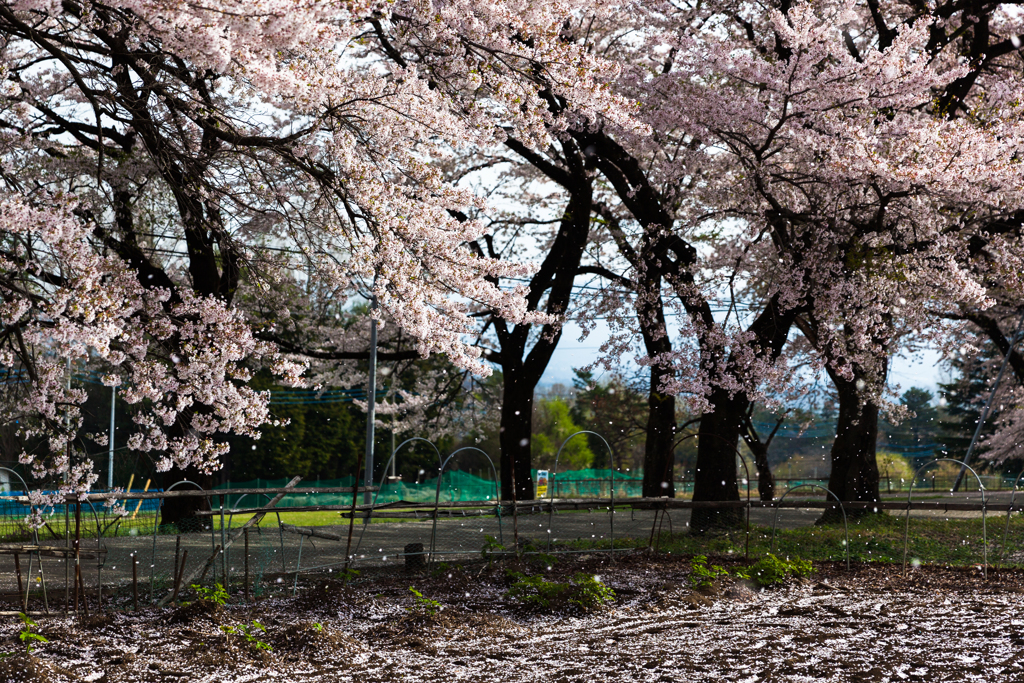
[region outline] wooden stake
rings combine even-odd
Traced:
[[[81,595],[82,595],[82,605],[84,613],[88,618],[90,611],[88,605],[87,595],[84,588],[84,580],[80,565],[78,571]]]
[[[79,612],[79,602],[80,596],[84,601],[84,591],[81,591],[82,582],[80,570],[80,533],[81,529],[80,525],[81,517],[81,502],[77,502],[75,516],[75,538],[74,543],[75,567],[73,579],[75,583],[74,588],[74,610],[76,614]]]
[[[84,584],[80,565],[76,565],[75,569],[76,579],[75,602],[75,611],[78,612],[79,606],[79,595],[81,598],[81,606],[85,616],[89,616],[89,611],[87,603],[87,596],[84,589]]]
[[[184,570],[187,560],[188,549],[183,552],[180,568],[176,572],[173,589],[172,602],[176,600],[179,593],[181,581],[184,573]]]
[[[363,455],[361,451],[357,457],[357,462],[355,471],[357,479],[353,488],[353,497],[349,524],[348,535],[345,558],[345,574],[344,581],[347,582],[350,575],[348,571],[351,560],[350,554],[353,532],[353,528],[358,495],[358,477],[363,464]],[[369,518],[364,523],[370,523]]]
[[[23,591],[22,571],[21,570],[19,554],[15,552],[14,557],[14,561],[16,570],[18,587],[18,593],[20,596]],[[31,577],[29,577],[29,581],[31,581]]]
[[[29,560],[26,581],[25,589],[23,597],[22,611],[26,613],[28,612],[29,595],[31,586],[32,570],[32,555],[29,553]],[[40,556],[39,560],[41,565],[42,560]],[[19,585],[20,583],[20,575],[19,577]]]
[[[180,547],[180,535],[176,535],[176,540],[174,560],[173,571],[172,576],[176,578],[179,573]]]
[[[249,573],[249,529],[245,527],[244,532],[244,596],[247,603],[250,601]]]
[[[134,611],[138,611],[138,578],[137,569],[138,561],[135,553],[131,554],[132,564],[132,574],[133,596]]]

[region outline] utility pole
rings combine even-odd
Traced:
[[[114,452],[115,409],[116,401],[116,392],[117,388],[116,385],[111,387],[112,391],[111,401],[110,420],[109,437],[108,442],[109,446],[108,465],[107,490],[113,490]]]
[[[373,485],[375,410],[377,347],[377,321],[373,317],[377,307],[376,297],[371,294],[371,319],[367,403],[367,414],[364,486],[368,489]],[[364,493],[364,504],[369,505],[372,501],[371,492],[367,489]]]

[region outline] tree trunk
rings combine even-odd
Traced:
[[[872,502],[880,499],[879,485],[880,481],[876,458],[876,449],[878,430],[878,405],[857,390],[857,375],[851,382],[830,372],[838,393],[839,409],[836,438],[831,451],[831,470],[828,487],[842,501]],[[837,509],[827,509],[820,521],[827,522],[842,520],[842,513]],[[877,512],[869,508],[864,510],[847,510],[847,516],[860,516]]]
[[[713,391],[710,399],[715,408],[702,416],[698,433],[698,448],[693,501],[740,501],[736,473],[737,447],[749,401],[741,394],[730,396],[728,392],[720,388]],[[736,528],[742,524],[743,516],[740,509],[718,510],[697,508],[692,511],[690,527],[692,533],[700,533],[719,528]]]
[[[664,376],[671,374],[656,366],[651,367],[651,383],[648,401],[649,408],[645,444],[642,496],[647,497],[674,496],[674,458],[675,416],[676,401],[674,396],[661,393],[656,390]]]
[[[757,471],[759,500],[769,502],[774,499],[775,485],[774,478],[770,470],[768,459],[768,448],[764,443],[747,441],[747,444],[753,454],[754,462]]]
[[[211,497],[173,497],[163,500],[160,509],[160,525],[174,525],[181,533],[191,533],[201,531],[211,520],[196,516],[199,511],[209,511],[211,507]],[[206,491],[212,489],[214,482],[213,475],[200,472],[197,468],[190,467],[183,471],[175,469],[163,474],[160,478],[164,482],[163,486],[165,490],[176,483],[185,480],[194,482]],[[174,490],[195,490],[194,486],[185,483]]]
[[[500,447],[501,495],[503,500],[513,500],[513,476],[515,483],[515,491],[514,496],[517,501],[530,500],[536,498],[532,479],[531,468],[532,413],[534,400],[535,382],[527,382],[522,371],[509,373],[505,370],[499,441]]]
[[[500,431],[501,494],[503,500],[511,500],[513,492],[512,475],[515,479],[515,499],[532,500],[535,495],[531,472],[532,413],[535,389],[560,339],[562,328],[561,324],[545,324],[537,334],[533,325],[521,324],[510,327],[496,315],[493,322],[500,350],[489,358],[502,366],[504,381]],[[509,138],[505,143],[570,193],[556,235],[543,262],[531,279],[526,308],[531,311],[541,310],[560,317],[568,309],[574,283],[589,236],[593,196],[591,171],[583,151],[571,140],[563,140],[561,144],[565,168],[557,167],[531,153],[519,142]],[[478,254],[499,258],[489,241],[487,253],[477,244]],[[533,346],[527,351],[530,341],[535,339]]]

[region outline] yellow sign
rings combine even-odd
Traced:
[[[549,471],[545,470],[538,470],[537,474],[536,497],[538,500],[547,497],[547,493],[549,476]]]

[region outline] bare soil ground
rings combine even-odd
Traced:
[[[361,682],[540,681],[550,682],[603,681],[1024,681],[1024,572],[991,570],[986,581],[979,570],[921,566],[902,576],[899,566],[862,563],[848,572],[843,565],[816,565],[812,578],[761,591],[727,579],[704,593],[689,589],[689,558],[639,553],[611,558],[597,554],[561,560],[545,576],[561,581],[581,570],[596,575],[618,593],[612,605],[593,611],[535,612],[507,598],[507,565],[476,564],[419,574],[382,573],[347,586],[329,582],[309,587],[296,598],[271,598],[252,605],[211,606],[196,602],[186,607],[108,613],[88,618],[39,617],[39,631],[50,640],[26,657],[17,636],[21,623],[6,617],[0,629],[0,651],[17,653],[0,660],[0,681],[96,681],[357,681]],[[221,629],[257,621],[267,630],[250,629],[270,650]],[[442,605],[435,615],[416,607],[410,585]]]

